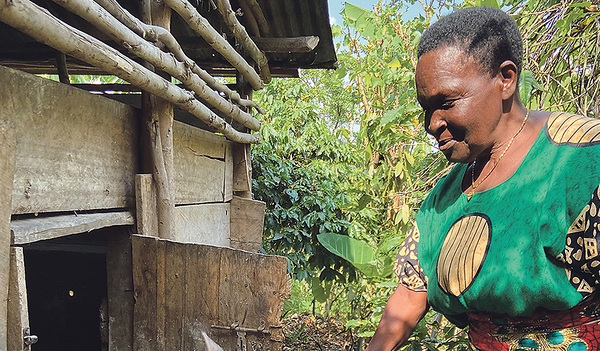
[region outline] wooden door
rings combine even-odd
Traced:
[[[132,239],[134,298],[134,350],[204,350],[202,335],[203,330],[225,350],[280,350],[283,339],[280,320],[284,300],[289,294],[289,281],[286,258],[249,252],[223,247],[175,242],[134,235]]]

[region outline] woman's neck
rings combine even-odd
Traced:
[[[516,117],[508,122],[504,133],[505,135],[501,142],[495,143],[489,151],[481,154],[476,158],[475,162],[470,163],[463,178],[462,188],[465,193],[469,194],[487,190],[502,183],[513,175],[519,167],[525,157],[539,134],[550,114],[551,113],[540,111],[529,111],[528,116],[526,111],[519,121]]]

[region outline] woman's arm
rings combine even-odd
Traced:
[[[405,342],[409,337],[417,324],[427,311],[429,307],[427,303],[427,292],[414,292],[400,283],[390,298],[387,303],[380,322],[374,335],[366,350],[367,351],[389,351]]]

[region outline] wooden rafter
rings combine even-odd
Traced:
[[[238,20],[235,13],[231,7],[229,0],[216,0],[218,9],[221,14],[224,21],[240,44],[243,50],[255,61],[258,66],[260,76],[265,83],[269,83],[271,79],[268,63],[268,61],[264,53],[259,49]]]
[[[71,56],[82,60],[102,69],[169,101],[199,118],[210,127],[222,133],[231,140],[243,143],[258,143],[261,136],[238,132],[222,119],[201,103],[189,92],[180,88],[159,76],[149,71],[139,64],[105,44],[89,35],[69,26],[53,16],[44,9],[27,0],[13,0],[9,2],[0,2],[0,20],[29,35],[33,38]]]
[[[209,45],[218,52],[242,74],[251,85],[254,90],[259,90],[263,88],[264,84],[262,79],[240,54],[236,52],[233,48],[210,24],[206,19],[199,14],[195,7],[185,0],[163,0],[167,5],[177,12],[188,25],[192,29],[202,36]]]
[[[57,3],[85,19],[97,28],[101,30],[118,42],[131,53],[149,62],[155,67],[168,73],[178,79],[187,87],[193,90],[196,94],[218,110],[249,128],[256,131],[260,130],[260,122],[249,114],[225,99],[216,92],[208,87],[193,70],[197,65],[185,55],[176,41],[169,46],[177,47],[180,52],[179,57],[167,54],[143,39],[119,21],[93,0],[53,0]],[[171,37],[169,32],[165,30]]]
[[[261,36],[269,36],[270,32],[269,25],[260,6],[256,0],[241,0],[240,2],[246,4],[251,10],[253,15],[256,20],[260,30]]]

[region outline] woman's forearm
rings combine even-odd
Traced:
[[[366,350],[369,351],[390,351],[402,344],[408,339],[418,322],[426,312],[428,308],[426,297],[427,292],[416,292],[408,289],[400,284],[388,301],[384,310],[381,320],[373,337]]]

